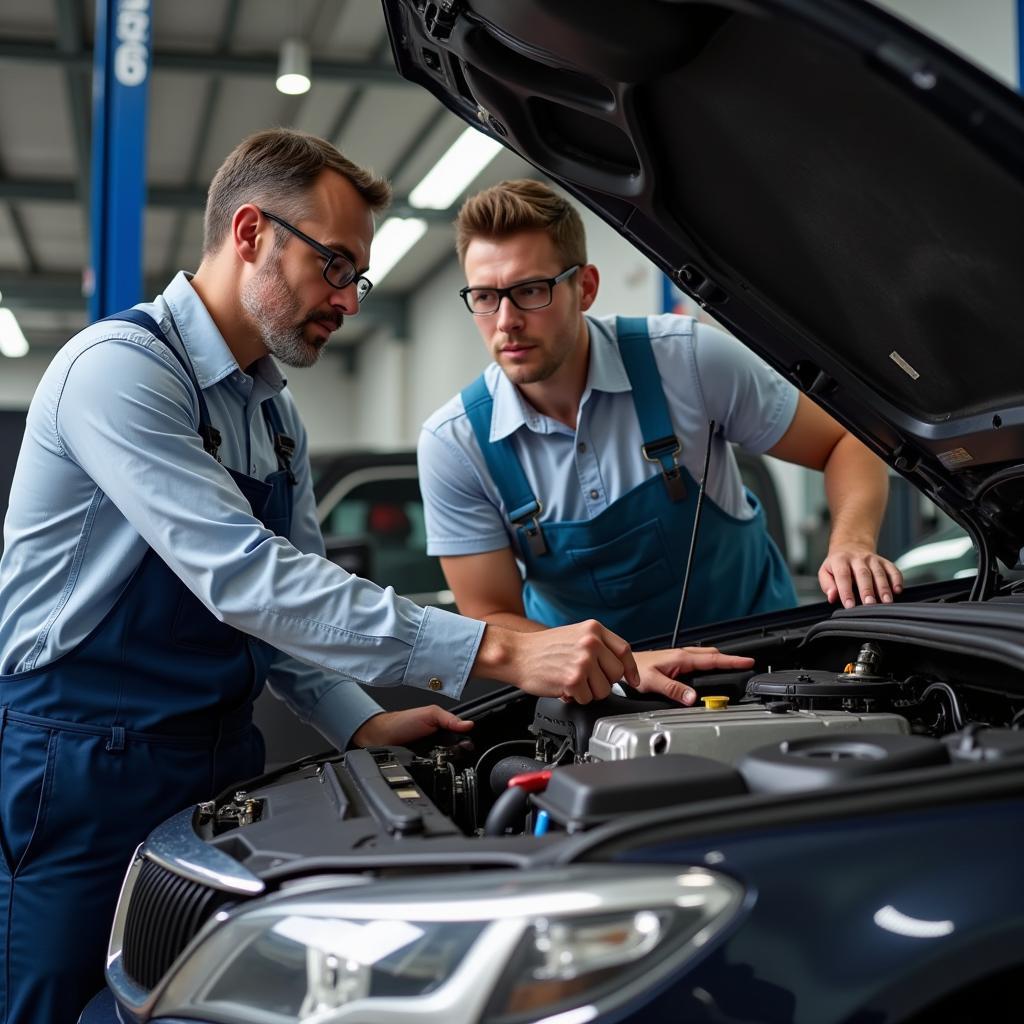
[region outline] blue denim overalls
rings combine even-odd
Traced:
[[[109,613],[77,647],[42,668],[0,677],[0,940],[3,950],[0,984],[0,1022],[7,1024],[72,1024],[90,997],[103,986],[104,955],[120,883],[136,845],[163,819],[192,803],[207,799],[231,783],[263,771],[263,741],[251,722],[251,709],[274,653],[272,647],[217,620],[150,548]],[[228,470],[258,519],[275,534],[288,535],[292,510],[291,443],[272,400],[262,404],[265,421],[274,438],[279,467],[265,482]],[[214,458],[219,439],[191,364],[148,315],[133,309],[106,319],[132,322],[163,340],[189,374],[198,397],[203,445]]]
[[[617,318],[618,347],[632,388],[632,396],[644,443],[640,456],[660,463],[663,471],[625,494],[591,520],[540,523],[540,505],[529,484],[509,438],[489,442],[493,402],[482,375],[462,392],[464,407],[513,526],[525,572],[523,595],[526,616],[553,627],[593,617],[631,642],[670,634],[674,628],[697,501],[697,485],[678,459],[680,444],[674,433],[644,318]],[[797,598],[783,558],[765,528],[763,510],[749,490],[746,497],[755,513],[741,521],[706,500],[691,577],[691,586],[683,626],[688,627],[797,605]]]

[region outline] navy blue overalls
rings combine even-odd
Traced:
[[[464,406],[492,477],[514,526],[525,577],[523,596],[526,616],[553,627],[593,617],[631,642],[670,634],[674,628],[697,500],[697,485],[678,459],[681,444],[674,433],[644,318],[617,318],[617,338],[643,440],[641,457],[661,463],[662,473],[633,488],[591,520],[540,523],[541,504],[529,485],[510,438],[489,441],[493,402],[482,375],[462,392]],[[749,490],[746,498],[755,512],[750,519],[738,519],[706,500],[691,576],[691,588],[683,625],[688,627],[797,605],[797,598],[784,560],[765,528],[763,510]]]
[[[232,782],[263,771],[263,741],[251,722],[251,708],[274,653],[271,647],[217,620],[150,548],[108,614],[77,647],[42,668],[0,677],[0,939],[3,943],[0,1019],[5,1024],[72,1024],[90,997],[102,987],[104,958],[119,887],[135,848],[158,823],[191,803],[207,799]],[[293,479],[288,463],[292,448],[272,399],[262,404],[265,421],[274,438],[280,468],[264,482],[228,469],[258,519],[278,535],[288,535],[291,520]],[[219,439],[190,362],[147,315],[133,309],[107,319],[133,322],[160,338],[183,364],[197,392],[204,448],[215,458]]]

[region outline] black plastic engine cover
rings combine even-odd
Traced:
[[[1015,729],[970,726],[962,731],[950,734],[942,738],[955,762],[973,762],[1003,760],[1011,758],[1024,758],[1024,731]]]
[[[738,769],[752,793],[785,793],[825,788],[860,778],[902,770],[948,764],[950,759],[947,749],[940,741],[922,736],[865,733],[844,733],[836,737],[808,737],[771,744],[753,750],[740,760]]]
[[[692,802],[730,796],[747,792],[744,782],[736,770],[715,760],[691,755],[669,754],[660,757],[569,765],[554,769],[546,790],[532,798],[535,805],[548,812],[552,819],[569,832],[575,832],[628,814]]]

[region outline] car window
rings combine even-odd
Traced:
[[[978,563],[977,552],[970,538],[963,529],[925,497],[919,495],[922,528],[920,534],[893,560],[903,574],[905,585],[934,582],[976,576]]]
[[[357,484],[349,489],[322,514],[320,527],[330,548],[331,539],[359,539],[367,544],[369,555],[364,575],[383,586],[392,586],[400,594],[420,597],[447,589],[438,559],[427,555],[423,505],[417,480],[409,477],[381,477]]]

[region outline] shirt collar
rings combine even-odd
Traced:
[[[590,341],[590,358],[587,383],[584,395],[594,390],[610,393],[628,392],[632,390],[614,333],[609,325],[596,318],[587,316],[586,321],[588,326]]]
[[[587,383],[581,401],[581,406],[594,390],[612,393],[632,391],[631,386],[623,364],[615,337],[607,326],[597,319],[587,316],[586,320],[590,339],[590,352]],[[526,426],[538,433],[551,433],[550,424],[547,418],[538,413],[496,364],[496,371],[489,441],[494,442],[509,436],[521,427]]]
[[[240,367],[206,307],[191,284],[192,275],[185,272],[179,272],[165,289],[162,296],[173,318],[173,323],[190,360],[200,387],[205,390],[238,371]],[[261,378],[275,393],[281,391],[287,383],[271,356],[267,355],[257,360],[251,367],[251,375]]]
[[[547,420],[528,402],[500,368],[495,363],[496,379],[492,396],[493,402],[490,432],[490,441],[495,442],[509,436],[521,427],[526,426],[536,431],[547,433]]]

